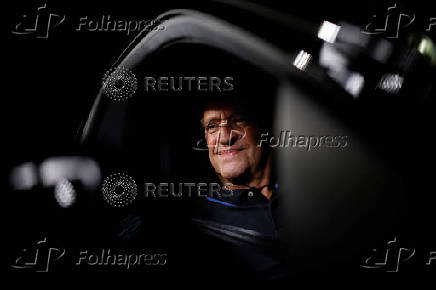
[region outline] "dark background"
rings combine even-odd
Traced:
[[[48,156],[65,155],[73,155],[78,153],[78,130],[85,120],[101,84],[102,77],[125,48],[134,39],[135,33],[127,36],[125,32],[100,32],[76,31],[80,17],[86,16],[97,19],[108,14],[114,19],[145,19],[150,20],[168,9],[178,8],[201,7],[206,10],[214,6],[211,1],[126,1],[111,3],[104,1],[77,1],[66,3],[47,1],[48,8],[55,13],[65,13],[66,19],[60,26],[52,29],[47,39],[37,39],[30,35],[14,35],[10,31],[20,20],[23,13],[34,11],[40,2],[32,1],[8,1],[3,7],[6,31],[3,37],[3,45],[7,47],[3,55],[6,62],[3,77],[3,142],[3,164],[7,170],[20,163],[31,160],[40,161]],[[258,1],[272,8],[278,8],[315,23],[325,20],[345,20],[360,26],[365,25],[374,13],[384,11],[391,2],[385,1],[350,1],[346,3],[339,1],[282,1]],[[427,27],[429,17],[436,14],[426,4],[415,1],[405,5],[417,14],[416,27]],[[30,205],[10,204],[4,202],[7,225],[7,229],[15,227],[23,209]],[[8,240],[15,250],[22,246],[15,237],[9,235]],[[45,211],[43,207],[34,212]],[[6,189],[3,194],[12,194]],[[14,257],[14,251],[10,251],[10,256]],[[153,101],[148,105],[153,107]]]
[[[76,31],[80,17],[86,16],[97,19],[102,15],[111,15],[113,19],[152,19],[169,8],[212,7],[207,3],[212,1],[173,1],[124,1],[120,3],[109,3],[105,1],[75,1],[71,3],[47,2],[48,6],[55,13],[65,13],[66,17],[64,23],[51,31],[48,39],[36,39],[30,35],[14,35],[7,31],[4,37],[6,68],[4,78],[4,114],[7,133],[5,139],[7,146],[7,160],[27,160],[41,154],[54,154],[63,148],[68,148],[75,140],[77,129],[85,118],[98,91],[104,74],[134,37],[134,33],[128,36],[123,32],[100,32]],[[390,2],[351,1],[347,2],[331,1],[297,1],[290,3],[275,1],[267,1],[267,7],[277,7],[315,23],[327,19],[343,19],[359,26],[365,25],[373,14],[379,11],[383,12]],[[7,30],[11,30],[21,19],[22,14],[35,10],[37,1],[10,1],[4,10]],[[426,4],[415,1],[406,5],[417,14],[416,26],[426,27],[431,13]]]

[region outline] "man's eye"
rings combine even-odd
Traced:
[[[239,124],[243,124],[247,122],[247,119],[244,117],[238,117],[237,119],[236,117],[234,121]]]
[[[215,123],[210,123],[212,124],[208,124],[206,128],[208,130],[214,129],[218,127],[219,126]]]

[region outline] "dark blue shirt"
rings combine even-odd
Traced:
[[[234,268],[238,273],[263,281],[274,281],[284,279],[286,271],[286,255],[280,243],[280,234],[283,228],[279,210],[279,193],[274,189],[270,200],[265,197],[257,188],[245,189],[221,190],[219,194],[210,195],[199,202],[196,208],[193,220],[198,229],[206,238],[208,246],[206,246],[208,254],[205,254],[206,263],[217,264],[228,269]]]

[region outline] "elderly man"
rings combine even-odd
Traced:
[[[267,148],[260,146],[260,133],[262,125],[256,120],[254,112],[242,101],[234,101],[230,103],[224,102],[216,102],[208,104],[203,113],[202,125],[205,131],[205,137],[209,154],[209,159],[217,175],[223,184],[233,184],[235,188],[254,188],[259,190],[267,199],[271,199],[272,190],[271,186],[271,172],[272,164],[271,155]]]
[[[270,150],[267,146],[260,146],[261,133],[271,129],[268,111],[265,107],[261,108],[254,103],[247,100],[214,99],[205,105],[202,121],[210,162],[222,184],[227,186],[221,190],[222,195],[209,195],[199,206],[194,221],[201,231],[209,237],[208,243],[215,246],[211,247],[216,254],[215,259],[226,269],[235,269],[239,275],[247,275],[255,279],[266,280],[279,280],[284,277],[283,262],[284,256],[278,243],[279,234],[281,227],[278,216],[278,196],[277,191],[278,185],[273,183],[272,164],[272,158]]]

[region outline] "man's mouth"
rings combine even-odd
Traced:
[[[241,151],[243,150],[243,148],[239,148],[233,149],[234,148],[230,149],[220,150],[217,154],[221,156],[233,156],[237,154]]]

